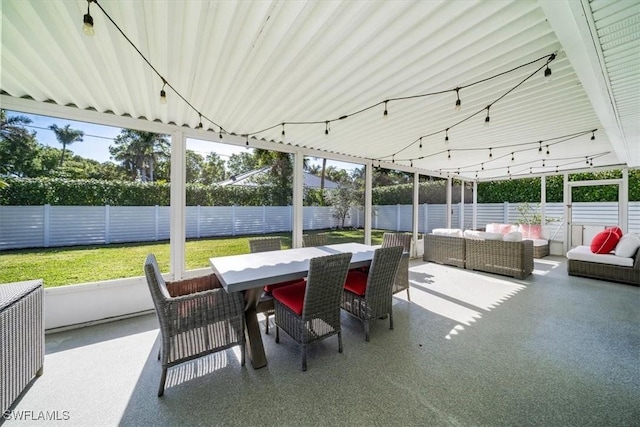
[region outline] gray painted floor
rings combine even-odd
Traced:
[[[568,277],[563,258],[551,257],[536,261],[534,274],[524,281],[416,261],[411,268],[411,303],[403,292],[394,298],[394,331],[389,331],[387,319],[372,324],[370,343],[365,343],[361,322],[343,314],[344,353],[338,354],[335,336],[310,347],[307,373],[300,370],[300,348],[285,334],[276,345],[272,334],[263,336],[269,365],[259,370],[239,366],[239,351],[229,350],[170,370],[164,398],[155,397],[161,369],[157,360],[158,331],[155,314],[64,332],[47,335],[44,375],[36,380],[15,406],[14,411],[33,411],[32,418],[47,410],[59,422],[5,420],[5,426],[52,425],[70,426],[225,425],[421,426],[442,425],[463,426],[528,425],[615,426],[640,425],[640,288],[594,280]]]

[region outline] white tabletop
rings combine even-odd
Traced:
[[[351,268],[355,268],[368,265],[373,258],[375,247],[357,243],[345,243],[341,244],[254,253],[222,257],[210,258],[210,263],[212,268],[224,287],[229,292],[240,291],[276,283],[303,278],[307,275],[311,258],[346,252],[352,252]]]

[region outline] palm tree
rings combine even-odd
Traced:
[[[114,139],[115,145],[108,147],[113,159],[121,162],[124,168],[130,172],[134,180],[139,174],[142,181],[154,181],[154,169],[159,160],[168,158],[169,144],[166,135],[129,129],[122,129],[120,134]]]
[[[83,141],[84,132],[80,130],[72,129],[68,123],[63,129],[59,127],[55,124],[48,127],[53,130],[59,143],[61,143],[63,147],[60,160],[60,167],[64,166],[63,165],[65,155],[66,147],[67,146],[79,141]]]

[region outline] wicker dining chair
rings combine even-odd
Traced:
[[[269,335],[269,317],[275,313],[272,292],[276,288],[299,282],[296,280],[265,286],[262,294],[256,308],[256,313],[262,313],[265,317],[265,333]],[[249,239],[250,253],[273,251],[281,250],[281,237],[260,237]]]
[[[322,233],[318,234],[305,234],[302,236],[303,240],[303,247],[310,247],[323,246],[328,244],[328,238],[327,234]]]
[[[391,329],[393,329],[392,302],[392,292],[394,281],[403,252],[402,247],[394,246],[375,250],[373,259],[368,273],[356,270],[349,270],[342,295],[341,308],[363,321],[365,329],[365,340],[369,342],[369,320],[377,318],[382,318],[388,314]]]
[[[342,291],[352,255],[350,252],[312,258],[306,282],[302,281],[297,284],[276,289],[273,293],[275,305],[276,343],[279,343],[279,330],[282,329],[302,347],[302,370],[306,371],[307,367],[306,354],[307,345],[337,334],[340,354],[343,350],[340,317],[340,303]]]
[[[403,252],[394,282],[393,290],[393,294],[406,290],[407,294],[407,298],[410,302],[409,270],[409,263],[412,235],[408,233],[395,233],[385,232],[383,236],[382,248],[397,246],[403,247]]]
[[[214,274],[190,279],[165,282],[161,274],[154,255],[149,253],[144,264],[144,270],[160,326],[162,341],[158,357],[161,361],[162,372],[157,396],[163,396],[168,368],[203,356],[239,345],[241,350],[241,366],[245,365],[244,300],[241,292],[227,293]]]

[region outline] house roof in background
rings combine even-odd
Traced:
[[[238,186],[250,186],[252,187],[260,185],[255,179],[263,176],[270,168],[269,166],[257,169],[234,176],[217,184],[221,186],[233,185]],[[321,178],[315,175],[305,171],[303,174],[303,186],[306,188],[321,188]],[[333,189],[339,187],[338,183],[325,178],[324,187],[326,189]]]

